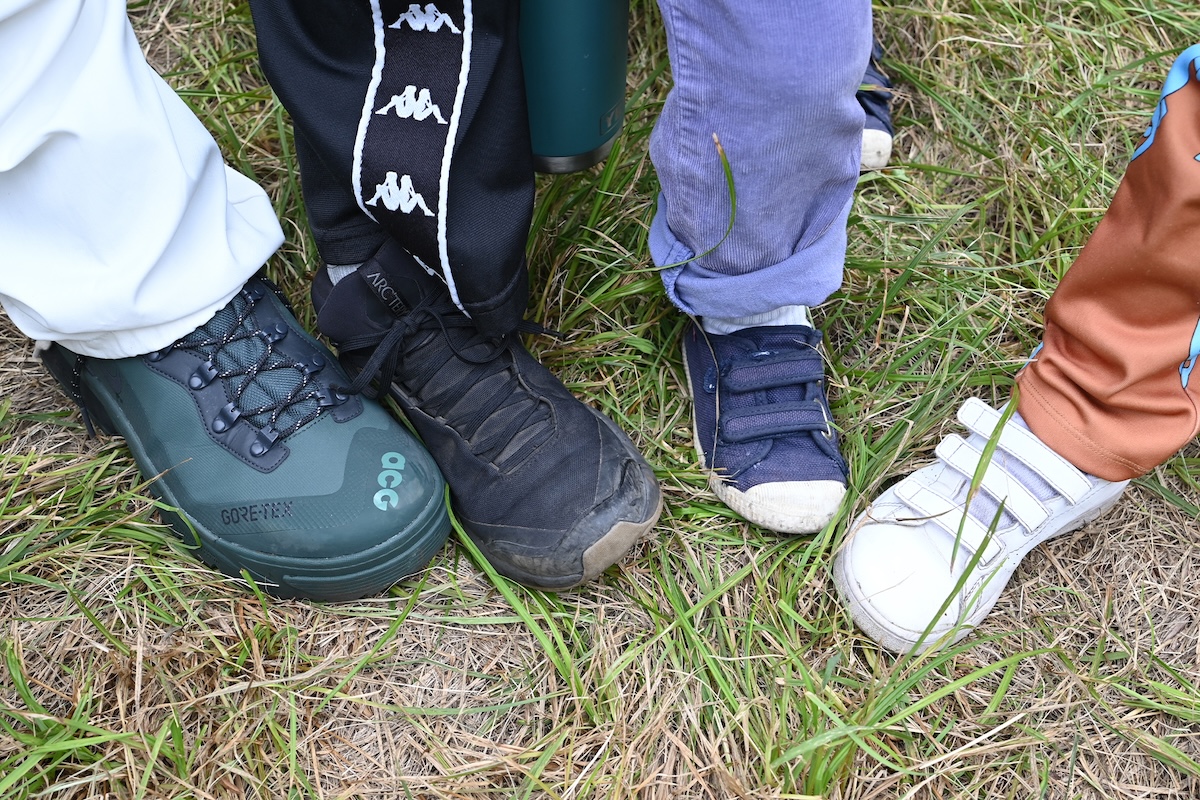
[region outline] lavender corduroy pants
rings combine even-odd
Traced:
[[[840,286],[846,248],[846,223],[860,165],[863,113],[856,99],[872,42],[870,3],[866,0],[766,0],[750,3],[721,0],[658,0],[666,28],[674,85],[652,135],[651,155],[663,189],[650,234],[651,253],[671,300],[685,312],[699,316],[738,317],[764,313],[784,305],[817,305]],[[736,196],[736,222],[728,238],[721,242],[731,217],[731,198],[713,134],[720,140],[733,173]]]

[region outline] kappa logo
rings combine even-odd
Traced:
[[[401,94],[392,96],[390,101],[384,106],[373,113],[377,115],[386,115],[393,110],[398,118],[411,118],[417,121],[423,121],[433,115],[439,124],[444,125],[448,124],[446,120],[441,114],[439,106],[433,103],[428,88],[421,88],[418,94],[416,85],[408,85]]]
[[[402,28],[406,22],[413,31],[421,31],[438,32],[444,25],[452,33],[461,35],[461,31],[455,24],[449,15],[440,11],[434,3],[427,3],[423,10],[417,2],[409,5],[408,10],[402,13],[396,21],[388,27],[395,29]]]
[[[398,176],[396,171],[388,171],[384,181],[377,185],[375,194],[371,199],[366,201],[366,205],[377,207],[380,200],[389,211],[400,211],[408,215],[416,208],[420,208],[426,216],[434,216],[421,195],[415,189],[410,175]]]
[[[374,494],[374,504],[380,511],[386,511],[390,508],[397,508],[399,501],[399,495],[395,490],[403,481],[403,471],[406,464],[406,459],[402,454],[395,452],[387,452],[382,456],[381,463],[383,468],[377,478],[377,482],[382,488]]]

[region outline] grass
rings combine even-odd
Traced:
[[[86,440],[80,422],[5,319],[0,357],[0,682],[0,797],[535,798],[1028,798],[1195,797],[1200,791],[1200,620],[1197,495],[1200,454],[1195,445],[1135,484],[1118,510],[1084,530],[1038,548],[1020,568],[983,629],[955,647],[917,659],[888,656],[855,631],[831,591],[829,564],[850,519],[890,480],[925,462],[965,396],[1001,401],[1040,334],[1041,308],[1108,203],[1174,54],[1200,38],[1200,13],[1189,0],[877,2],[877,22],[898,87],[896,152],[889,170],[862,176],[854,210],[844,288],[817,312],[827,334],[834,408],[853,473],[850,502],[824,533],[786,538],[746,525],[713,498],[696,466],[677,341],[684,320],[666,301],[647,257],[646,234],[657,190],[646,142],[670,80],[661,26],[652,3],[635,2],[627,128],[606,165],[583,174],[541,179],[530,247],[535,317],[569,335],[530,344],[573,389],[628,429],[658,471],[668,506],[656,534],[594,585],[557,597],[498,579],[461,536],[424,573],[382,597],[326,606],[276,600],[204,569],[171,541],[121,442]],[[145,0],[131,10],[148,55],[210,127],[230,162],[269,189],[289,237],[270,267],[311,324],[304,291],[317,257],[306,231],[287,122],[258,73],[248,9],[243,2]]]

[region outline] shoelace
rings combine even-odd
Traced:
[[[547,402],[528,392],[517,378],[515,365],[507,354],[512,344],[507,337],[487,338],[444,296],[432,295],[425,298],[401,318],[395,319],[387,331],[355,337],[339,343],[343,353],[373,348],[373,352],[354,380],[341,392],[370,394],[373,380],[386,387],[396,380],[413,387],[424,413],[443,419],[466,440],[472,452],[503,470],[520,463],[553,434],[551,413]],[[532,323],[522,323],[518,331],[558,335]],[[503,422],[479,436],[487,421],[499,418]],[[449,359],[457,359],[468,368],[455,370]],[[445,351],[433,339],[444,338]],[[453,373],[448,381],[441,373],[448,370]],[[492,380],[504,374],[503,382]]]
[[[251,420],[265,414],[268,419],[258,425],[264,448],[258,455],[265,453],[275,442],[290,435],[319,416],[329,402],[318,388],[310,388],[313,373],[322,365],[305,364],[284,358],[276,350],[275,343],[286,335],[286,329],[269,332],[246,326],[246,321],[262,295],[244,290],[239,296],[245,301],[241,311],[236,313],[234,324],[222,335],[194,339],[194,333],[146,356],[150,361],[159,360],[175,350],[195,350],[206,358],[202,368],[207,383],[217,379],[232,380],[240,376],[247,378],[234,388],[232,401],[225,411],[225,424],[231,424],[240,416]],[[243,405],[244,395],[261,374],[290,368],[300,374],[294,386],[284,397],[254,406]],[[263,345],[261,354],[254,362],[238,368],[219,370],[215,365],[222,350],[237,342],[257,338]],[[87,359],[83,355],[74,354],[71,381],[68,391],[79,409],[89,438],[95,438],[95,428],[82,388],[83,369]],[[310,412],[299,417],[283,430],[276,429],[276,423],[291,407],[314,400],[319,404]]]
[[[323,366],[318,355],[312,364],[301,363],[280,352],[275,345],[289,333],[287,327],[280,323],[271,331],[263,330],[250,319],[253,311],[263,295],[257,289],[241,291],[242,303],[232,302],[230,307],[236,316],[224,333],[212,334],[207,328],[217,326],[221,313],[207,325],[150,356],[152,360],[163,357],[175,350],[189,350],[199,353],[206,360],[192,380],[203,380],[205,385],[215,380],[229,381],[232,388],[232,402],[227,408],[227,425],[238,417],[247,418],[263,432],[270,445],[290,435],[317,418],[324,411],[323,394],[314,383],[313,374]],[[257,341],[258,356],[246,363],[229,349],[235,344]],[[282,430],[276,426],[294,407],[311,402],[316,404],[307,412],[297,409],[295,419]],[[292,371],[273,390],[261,378],[282,371]],[[270,399],[252,405],[247,395],[254,388]],[[292,384],[282,396],[274,397],[279,385]],[[228,365],[223,369],[218,367],[223,353],[228,353]]]

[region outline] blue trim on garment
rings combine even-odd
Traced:
[[[1183,388],[1186,389],[1191,375],[1196,366],[1197,360],[1200,356],[1200,321],[1193,333],[1190,346],[1188,359],[1183,362],[1180,366],[1180,373]]]
[[[1200,43],[1186,49],[1175,61],[1166,78],[1160,98],[1156,106],[1149,126],[1144,134],[1145,138],[1135,151],[1131,160],[1135,159],[1143,153],[1152,145],[1159,126],[1167,112],[1167,97],[1185,86],[1190,77],[1190,68],[1194,66],[1200,75]],[[1196,158],[1200,162],[1200,155]]]
[[[1033,362],[1044,347],[1044,342],[1040,342],[1028,357],[1025,363],[1022,368]]]

